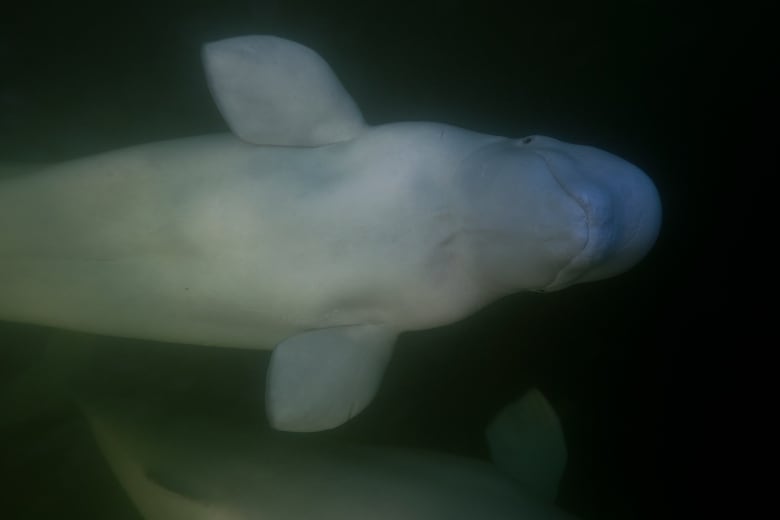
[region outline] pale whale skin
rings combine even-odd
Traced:
[[[376,126],[352,142],[308,149],[251,146],[228,134],[144,145],[45,168],[33,175],[4,181],[0,195],[3,212],[17,217],[3,220],[1,313],[8,319],[43,322],[58,326],[107,334],[177,342],[251,348],[269,347],[301,330],[370,323],[401,330],[421,329],[456,320],[498,297],[521,289],[539,290],[566,286],[589,274],[584,267],[567,279],[566,272],[587,247],[588,233],[608,233],[588,228],[588,216],[575,199],[558,187],[554,174],[543,170],[531,146],[428,122]],[[518,163],[531,162],[532,169],[513,171],[519,185],[509,194],[494,192],[486,173],[462,168],[463,161],[494,146],[509,148]],[[521,244],[497,244],[523,232],[524,222],[502,230],[500,220],[533,211],[538,219]],[[607,246],[591,254],[591,269],[608,270],[597,259],[610,263]],[[518,207],[500,205],[502,197],[515,196]],[[513,252],[506,266],[494,265]],[[418,143],[432,141],[423,154]],[[384,153],[393,160],[377,161]],[[24,233],[14,231],[23,222]]]
[[[214,421],[213,417],[160,408],[158,401],[83,406],[99,448],[125,492],[146,520],[365,520],[470,520],[480,518],[495,520],[575,520],[553,504],[566,461],[566,448],[557,416],[541,394],[533,390],[526,397],[509,406],[490,422],[486,434],[494,465],[485,460],[418,449],[363,444],[267,431],[237,419]]]
[[[607,152],[539,136],[515,139],[486,135],[436,123],[398,123],[368,127],[321,58],[305,47],[273,37],[240,37],[210,44],[204,56],[214,95],[234,133],[151,143],[0,177],[0,318],[104,334],[173,342],[274,350],[268,381],[267,405],[272,424],[281,429],[305,431],[336,427],[364,408],[374,395],[398,333],[452,323],[506,294],[525,290],[544,291],[616,275],[637,263],[653,245],[660,227],[660,201],[652,181],[638,168]],[[276,107],[294,107],[293,113],[268,114],[264,96]],[[324,111],[326,124],[306,119]],[[313,70],[309,82],[299,79],[300,71]],[[271,146],[256,141],[280,134]],[[319,129],[298,139],[302,127]],[[297,68],[275,70],[283,64],[297,64]]]
[[[452,206],[464,197],[458,193],[455,174],[461,158],[450,152],[499,140],[437,124],[396,124],[372,128],[355,141],[316,148],[259,147],[247,144],[229,134],[191,138],[140,146],[44,168],[33,175],[4,180],[0,194],[2,211],[17,218],[3,220],[2,273],[4,292],[0,308],[3,317],[113,335],[230,347],[267,348],[300,331],[345,325],[378,324],[397,330],[419,329],[458,319],[510,288],[486,287],[472,262],[462,216]],[[416,143],[423,137],[435,139],[440,153],[419,154]],[[541,265],[550,280],[568,259],[564,257],[554,266]],[[384,154],[394,159],[383,163],[372,156]],[[25,233],[16,230],[23,221]]]

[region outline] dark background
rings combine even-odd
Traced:
[[[730,152],[741,146],[744,125],[736,120],[762,92],[771,64],[756,57],[765,49],[745,37],[758,33],[763,11],[742,6],[743,18],[708,4],[627,0],[516,2],[418,1],[204,1],[176,2],[138,0],[131,3],[31,2],[24,8],[8,6],[0,19],[0,160],[61,160],[137,143],[227,130],[210,98],[199,63],[199,46],[204,42],[239,34],[268,33],[296,40],[318,51],[331,65],[372,125],[399,120],[432,120],[510,137],[536,133],[607,149],[642,167],[656,181],[664,206],[664,224],[656,247],[640,265],[620,277],[547,295],[516,295],[450,327],[403,335],[377,400],[360,417],[330,435],[485,456],[481,430],[496,411],[532,385],[540,386],[561,415],[571,452],[559,504],[585,519],[684,518],[698,506],[672,505],[707,468],[700,435],[714,398],[712,368],[722,357],[701,331],[719,332],[720,309],[730,290],[731,242],[720,238],[739,234],[722,197],[736,197],[744,170],[735,171]],[[12,518],[138,518],[96,453],[81,423],[62,410],[1,431],[0,472]],[[106,339],[97,340],[129,366],[143,366],[158,374],[169,374],[172,366],[197,381],[198,390],[228,395],[250,379],[259,389],[267,353],[190,348]],[[9,381],[33,361],[52,333],[45,328],[0,323],[0,376]]]

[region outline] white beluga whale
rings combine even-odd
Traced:
[[[521,291],[549,291],[616,275],[636,264],[651,249],[660,228],[660,199],[652,182],[639,168],[608,152],[537,135],[516,139],[478,133],[439,123],[409,122],[370,126],[324,60],[305,46],[272,36],[244,36],[205,44],[202,58],[212,94],[232,132],[146,144],[56,164],[22,168],[8,166],[0,182],[0,318],[102,334],[180,343],[273,350],[267,381],[266,406],[272,426],[286,431],[315,431],[337,427],[362,410],[374,397],[398,333],[452,323],[505,295]]]
[[[533,390],[500,412],[485,431],[494,464],[479,459],[424,450],[374,445],[274,432],[239,421],[216,421],[207,414],[183,414],[178,406],[169,410],[158,401],[113,401],[104,397],[83,406],[99,448],[120,484],[145,520],[362,520],[366,519],[389,520],[472,520],[476,518],[538,520],[573,519],[553,504],[567,459],[565,441],[557,416],[540,392]]]

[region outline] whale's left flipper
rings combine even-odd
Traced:
[[[396,333],[378,325],[357,325],[314,330],[293,336],[280,343],[273,351],[268,372],[266,403],[268,418],[274,428],[287,431],[317,431],[337,427],[364,409],[373,399],[391,355]]]
[[[272,36],[251,35],[226,39],[204,45],[202,55],[209,86],[217,106],[233,132],[247,142],[264,145],[299,146],[316,146],[354,139],[365,127],[361,112],[327,63],[314,51],[300,44]]]

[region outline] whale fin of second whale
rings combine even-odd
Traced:
[[[566,466],[568,455],[563,431],[559,418],[552,406],[537,388],[530,390],[519,399],[505,407],[491,422],[485,432],[492,460],[516,481],[521,483],[530,491],[539,497],[551,501],[555,499]]]

